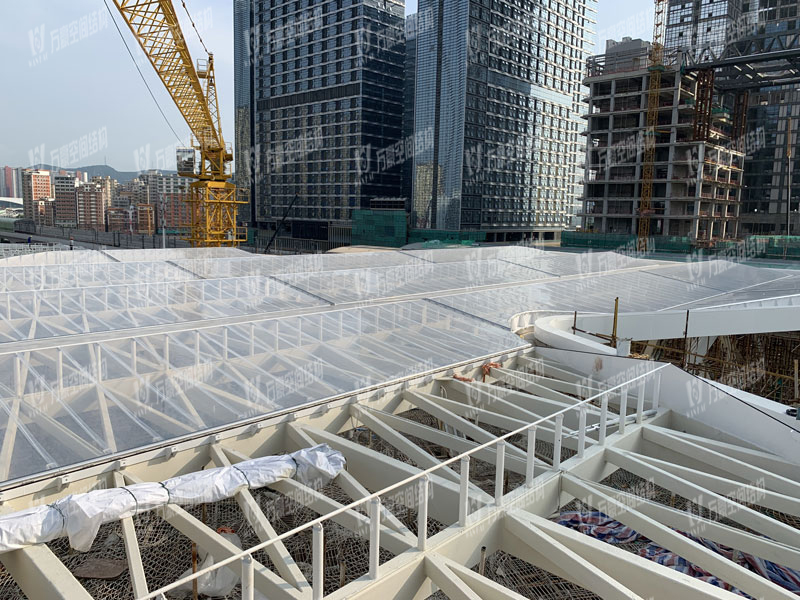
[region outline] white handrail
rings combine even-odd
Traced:
[[[468,470],[469,460],[472,455],[489,448],[514,436],[527,432],[548,421],[562,421],[565,414],[580,409],[593,401],[617,390],[622,390],[657,373],[670,365],[665,364],[572,405],[473,448],[463,453],[445,460],[436,465],[404,479],[377,492],[370,494],[293,529],[226,558],[194,573],[138,598],[137,600],[149,600],[166,597],[166,593],[227,565],[240,561],[267,547],[284,540],[310,528],[316,531],[315,527],[342,514],[386,495],[398,489],[419,481],[435,472],[456,462],[461,462],[461,480],[460,507],[467,512],[459,517],[459,523],[463,527],[468,516],[468,506],[461,506],[468,495],[463,492],[468,490]],[[554,470],[560,468],[560,456],[554,447]],[[380,515],[380,511],[369,512],[373,520]],[[620,433],[624,432],[624,419],[620,418]],[[534,461],[535,457],[528,452],[527,461]],[[315,577],[312,586],[316,591],[318,585]],[[560,437],[559,429],[556,425],[556,440]],[[419,500],[427,504],[427,495]]]

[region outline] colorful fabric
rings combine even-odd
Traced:
[[[613,544],[624,544],[634,542],[642,537],[633,530],[599,512],[582,513],[578,512],[565,512],[560,515],[558,523],[605,542]]]
[[[739,595],[750,597],[743,592],[674,553],[652,542],[632,529],[600,512],[564,512],[559,515],[557,523],[605,542],[613,544],[625,544],[637,541],[651,542],[639,551],[639,555],[655,562]],[[680,531],[676,531],[682,535],[724,557],[756,573],[795,594],[800,595],[800,572],[754,556],[736,551],[733,549],[703,538],[697,538]]]

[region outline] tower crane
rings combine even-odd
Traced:
[[[648,250],[651,223],[653,190],[655,170],[656,140],[659,114],[662,73],[665,69],[664,64],[664,49],[666,26],[666,16],[669,0],[655,0],[654,34],[649,59],[649,69],[650,76],[648,96],[647,125],[645,133],[645,149],[643,165],[640,202],[639,207],[638,250],[643,252]]]
[[[193,139],[193,148],[178,150],[178,175],[195,180],[189,185],[188,203],[191,222],[187,239],[193,247],[236,246],[246,239],[239,234],[237,227],[237,207],[245,203],[238,200],[236,186],[229,181],[228,165],[233,161],[232,152],[226,148],[222,132],[214,69],[213,53],[194,64],[186,43],[172,0],[112,0],[189,126]],[[197,151],[200,155],[199,168],[194,165]]]

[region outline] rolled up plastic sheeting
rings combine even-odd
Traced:
[[[342,454],[323,444],[287,455],[265,457],[242,462],[233,466],[211,469],[180,476],[158,483],[144,483],[68,496],[48,505],[0,516],[0,553],[14,550],[67,536],[73,549],[85,552],[91,548],[100,526],[171,504],[188,505],[217,502],[231,497],[243,489],[259,489],[283,479],[295,478],[306,485],[323,485],[335,477],[344,468],[345,460]]]

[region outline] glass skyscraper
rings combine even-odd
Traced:
[[[429,132],[430,144],[417,144],[413,170],[412,226],[431,229],[488,231],[488,241],[520,241],[526,239],[554,239],[559,231],[570,224],[582,193],[580,164],[586,142],[580,135],[582,110],[581,85],[584,65],[592,47],[590,28],[596,0],[563,1],[519,0],[419,0],[419,13],[428,17],[418,23],[416,73],[415,131],[418,138]]]
[[[242,199],[248,200],[248,205],[240,207],[239,220],[243,222],[251,222],[253,212],[250,194],[251,182],[253,177],[251,155],[253,149],[251,125],[252,95],[252,41],[252,12],[254,4],[253,0],[233,0],[235,38],[234,43],[234,90],[235,112],[235,181]]]
[[[243,18],[236,20],[237,70],[243,88],[237,83],[237,108],[248,106],[247,116],[237,110],[237,133],[248,130],[252,164],[251,193],[255,226],[270,231],[288,214],[279,238],[299,240],[297,249],[324,249],[349,243],[349,230],[353,209],[370,208],[374,201],[401,196],[401,163],[387,158],[402,138],[405,48],[404,43],[404,4],[402,0],[273,0],[269,2],[249,0],[240,3],[250,7],[249,22]],[[248,77],[241,66],[249,51]],[[249,101],[238,105],[238,98],[249,97]],[[243,29],[252,29],[252,35],[243,35]],[[245,81],[249,82],[249,95],[245,88]]]

